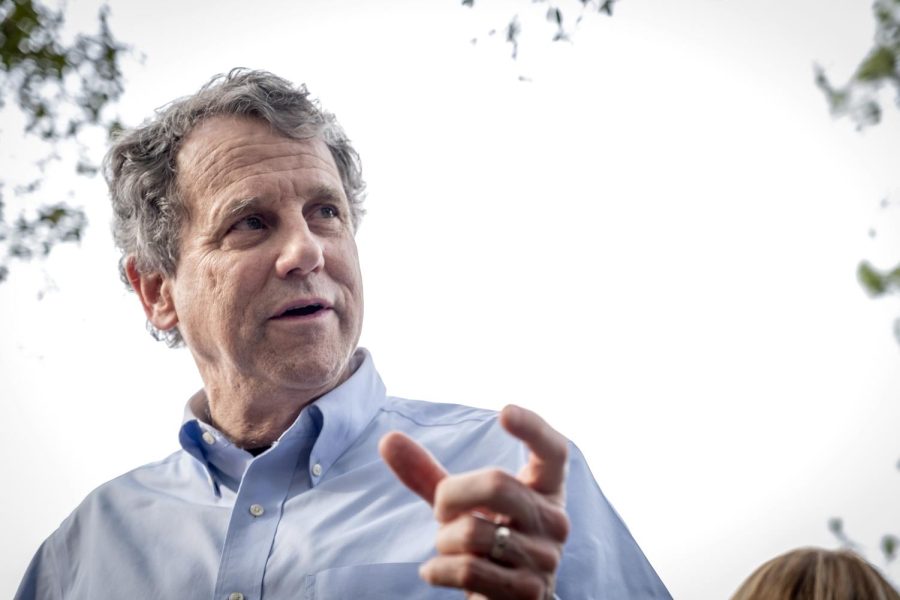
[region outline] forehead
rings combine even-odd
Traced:
[[[257,187],[271,181],[289,179],[296,183],[307,183],[313,187],[332,186],[340,187],[340,179],[335,162],[325,142],[319,137],[301,140],[286,137],[261,120],[235,116],[217,116],[205,120],[192,130],[183,143],[176,158],[179,186],[193,204],[226,191],[237,193],[244,187]]]

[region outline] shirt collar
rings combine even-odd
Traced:
[[[311,480],[314,486],[324,478],[331,466],[356,440],[386,402],[386,389],[375,368],[370,353],[364,349],[358,349],[353,359],[361,364],[346,382],[318,399],[309,407],[314,419],[321,423],[321,429],[310,456]]]
[[[370,352],[359,347],[351,358],[351,367],[358,365],[347,380],[303,409],[297,419],[282,435],[269,452],[287,452],[309,438],[315,438],[309,461],[309,475],[313,487],[321,481],[333,464],[359,436],[385,402],[386,394],[384,385],[376,370]],[[179,437],[183,449],[206,467],[210,482],[218,495],[219,490],[210,466],[238,483],[246,468],[255,459],[248,452],[235,446],[218,430],[203,420],[206,414],[206,393],[201,389],[187,401]]]

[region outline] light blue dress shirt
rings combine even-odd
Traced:
[[[162,461],[143,466],[105,484],[90,494],[38,550],[17,592],[16,599],[78,599],[87,598],[257,600],[269,599],[462,598],[460,590],[430,587],[418,577],[418,566],[433,554],[437,526],[426,503],[402,486],[377,454],[377,441],[390,430],[402,430],[428,448],[451,473],[497,465],[515,474],[527,460],[527,449],[500,427],[495,411],[389,397],[368,353],[358,349],[355,359],[361,364],[347,381],[306,408],[272,447],[256,457],[232,444],[218,431],[195,417],[205,400],[200,391],[189,404],[180,434],[181,450]],[[571,444],[566,506],[572,525],[558,575],[557,596],[564,600],[577,598],[618,599],[670,598],[668,592],[596,484],[581,453]]]

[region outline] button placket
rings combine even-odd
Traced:
[[[281,507],[287,496],[294,471],[298,467],[297,456],[291,444],[282,443],[264,456],[248,461],[235,497],[219,565],[216,586],[216,599],[231,600],[230,594],[242,593],[242,600],[257,600],[261,595],[268,557],[267,549],[271,549],[281,518]],[[229,450],[231,446],[227,445],[222,448]]]

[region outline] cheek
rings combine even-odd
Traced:
[[[221,261],[210,260],[199,263],[190,275],[183,298],[182,304],[185,309],[194,314],[195,318],[201,321],[207,319],[212,315],[219,315],[235,311],[237,303],[243,298],[244,286],[239,276],[240,271],[232,265],[225,264]]]
[[[361,311],[362,293],[362,284],[361,273],[356,246],[352,239],[335,248],[333,256],[335,257],[332,264],[332,276],[349,291],[350,295],[356,301]]]
[[[225,301],[225,294],[223,294],[223,289],[227,284],[227,272],[219,265],[215,261],[209,260],[202,262],[197,270],[195,281],[197,285],[197,292],[198,300],[202,300],[204,306],[203,310],[214,310],[221,302]]]
[[[361,275],[356,245],[352,237],[330,243],[325,249],[325,268],[328,276],[337,286],[342,296],[343,301],[342,330],[349,336],[361,328],[363,309],[363,299]]]
[[[356,341],[358,344],[358,337],[361,331],[364,311],[364,299],[362,279],[360,266],[356,255],[354,246],[354,253],[351,263],[347,265],[348,269],[348,277],[352,282],[350,285],[353,307],[354,321],[352,325],[353,335],[357,337]]]
[[[208,300],[212,303],[210,310],[215,313],[231,316],[239,316],[243,315],[254,306],[254,300],[259,300],[260,292],[265,287],[266,279],[266,271],[260,267],[249,264],[232,265],[226,266],[211,273],[209,281],[210,291]]]

